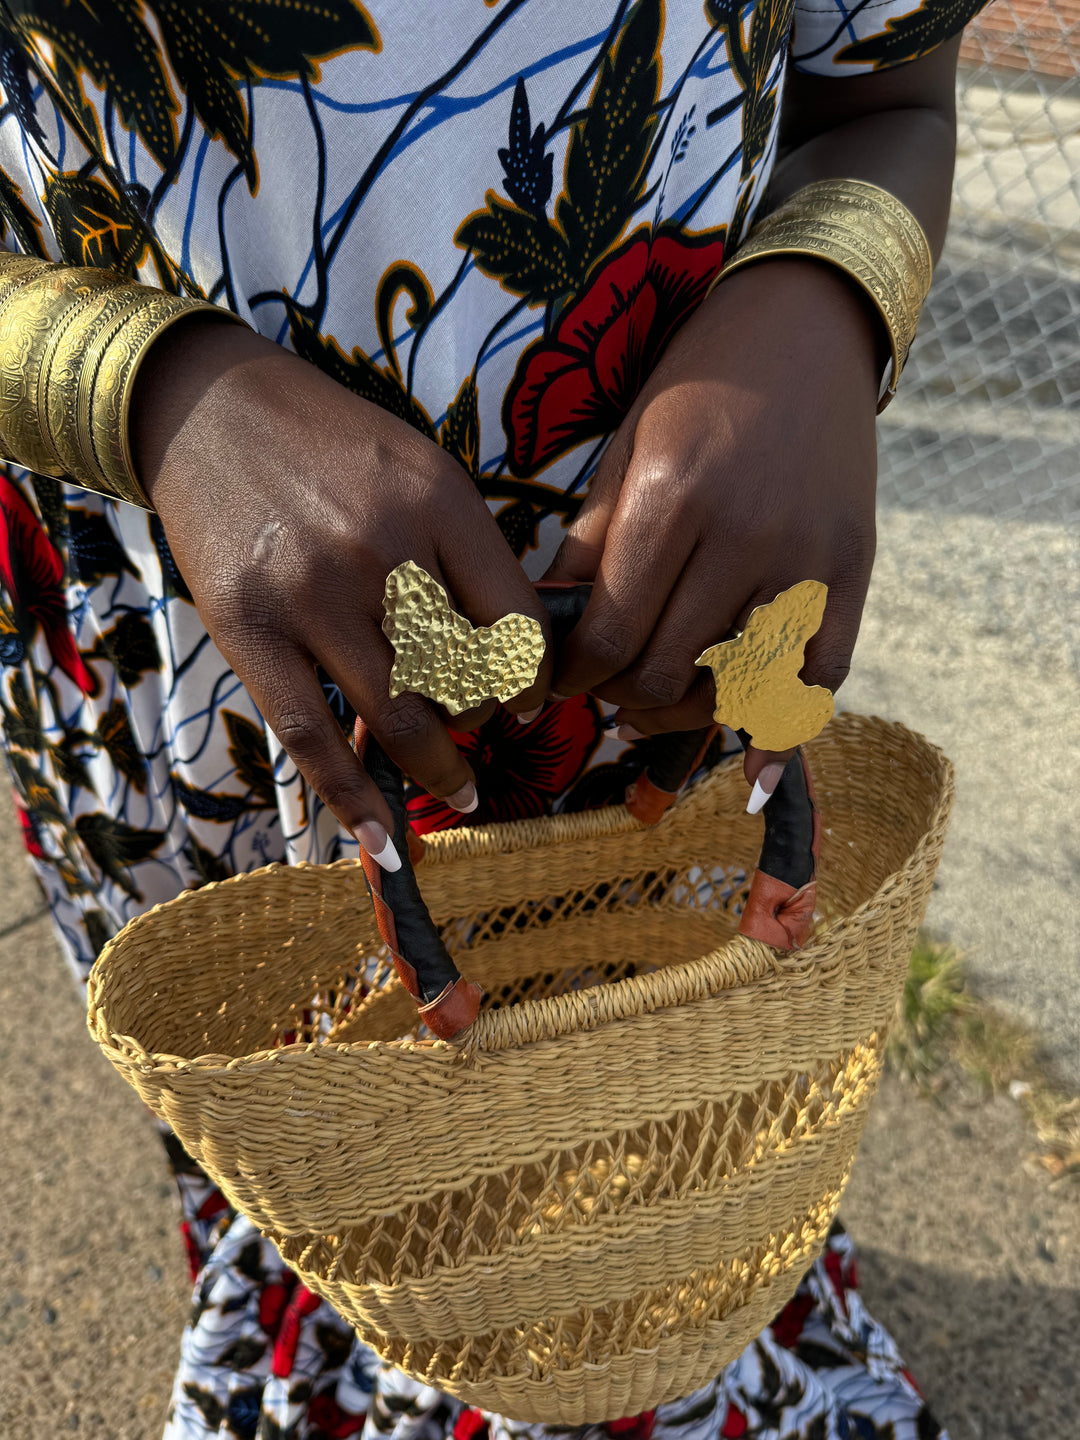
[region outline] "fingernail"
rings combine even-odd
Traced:
[[[368,821],[360,824],[353,833],[364,850],[387,872],[397,872],[401,867],[401,860],[392,840],[383,826],[376,821]]]
[[[571,697],[569,697],[560,693],[555,691],[550,691],[548,697],[551,702],[556,703],[562,703]]]
[[[519,724],[524,725],[532,723],[540,714],[543,708],[542,704],[529,711],[518,713],[517,718]]]
[[[755,782],[746,809],[747,813],[753,815],[758,813],[772,796],[786,767],[784,762],[771,762],[764,766]]]
[[[454,809],[461,813],[467,814],[475,811],[478,805],[478,796],[475,784],[469,781],[457,791],[445,798],[445,803]]]
[[[646,738],[644,734],[629,724],[620,724],[615,731],[616,737],[620,740],[628,742],[637,741]]]

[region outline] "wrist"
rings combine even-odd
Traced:
[[[136,380],[130,416],[130,442],[136,473],[151,503],[158,509],[160,496],[166,489],[170,476],[188,468],[175,464],[174,443],[202,406],[210,406],[236,368],[265,356],[268,347],[276,353],[277,347],[246,327],[224,322],[212,314],[195,314],[165,332],[147,355]]]
[[[820,384],[844,383],[865,394],[867,403],[875,410],[882,375],[889,362],[890,350],[883,323],[863,290],[847,274],[823,261],[801,256],[780,255],[764,258],[726,278],[703,303],[722,315],[726,334],[743,332],[747,338],[762,334],[767,335],[774,363],[791,369],[800,378]]]

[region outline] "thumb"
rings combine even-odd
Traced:
[[[634,448],[634,417],[632,412],[611,438],[602,455],[587,495],[543,578],[547,581],[574,582],[590,582],[595,579],[602,559],[607,532],[618,504],[622,485]]]

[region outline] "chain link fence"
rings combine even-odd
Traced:
[[[882,418],[882,500],[887,505],[1035,521],[1064,521],[1080,519],[1080,0],[995,0],[965,33],[960,83],[958,152],[951,231],[901,393]]]

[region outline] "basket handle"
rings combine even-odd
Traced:
[[[417,1004],[419,1016],[439,1039],[454,1040],[471,1025],[479,1010],[482,990],[459,973],[423,900],[414,872],[414,862],[423,856],[422,842],[409,830],[402,774],[359,717],[355,729],[356,750],[391,811],[394,839],[408,838],[409,845],[397,844],[403,862],[398,872],[386,872],[362,849],[361,858],[379,929],[402,983]],[[739,927],[741,933],[785,951],[800,947],[809,934],[816,901],[815,871],[820,829],[809,773],[801,751],[796,752],[763,810],[765,839]],[[627,790],[626,807],[643,825],[657,824],[700,764],[717,729],[716,725],[658,737],[647,768]],[[558,649],[585,611],[591,588],[588,584],[542,582],[536,587],[550,618],[554,646]],[[750,737],[739,731],[745,746]]]

